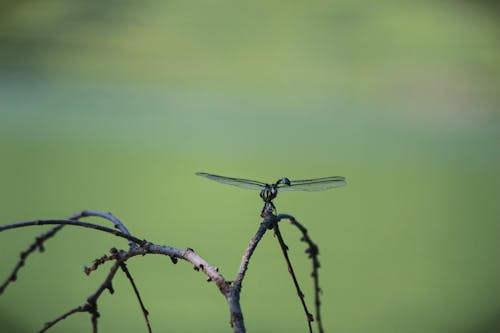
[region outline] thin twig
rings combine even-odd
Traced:
[[[106,213],[94,210],[83,210],[82,212],[75,214],[69,218],[72,220],[77,220],[81,218],[88,217],[99,217],[107,220],[113,223],[116,228],[120,230],[123,234],[131,235],[130,233],[123,223],[111,213],[110,212]],[[133,246],[136,245],[133,241],[129,241],[129,246]]]
[[[112,285],[112,281],[121,263],[121,260],[117,260],[110,270],[106,278],[96,291],[95,293],[90,296],[87,300],[87,304],[89,304],[90,309],[89,307],[88,311],[91,315],[91,320],[93,324],[93,328],[94,332],[97,332],[97,320],[100,315],[97,309],[97,301],[99,297],[100,297],[104,290],[108,289],[111,294],[113,294],[114,290]]]
[[[305,313],[306,315],[309,331],[311,333],[313,332],[311,323],[314,319],[312,314],[309,311],[305,302],[305,298],[303,293],[300,287],[292,266],[291,262],[288,255],[288,248],[284,241],[279,229],[278,222],[274,226],[274,231],[276,236],[278,240],[283,254],[286,260],[289,272],[293,280],[297,293],[299,297]]]
[[[83,211],[72,216],[71,219],[77,219],[85,217],[100,217],[111,221],[123,234],[131,235],[125,225],[117,218],[109,212],[108,213],[92,210],[83,210]],[[129,280],[132,286],[140,305],[147,326],[148,332],[152,333],[151,325],[148,317],[149,313],[145,307],[138,289],[132,276],[126,265],[125,260],[120,263],[120,267]],[[91,267],[85,267],[85,272],[87,275],[98,268],[101,265],[110,260],[117,260],[123,252],[119,251],[115,248],[111,248],[111,255],[105,255],[100,258],[96,259]],[[140,245],[129,240],[129,247],[131,248]]]
[[[266,217],[260,225],[257,232],[254,236],[250,241],[242,257],[242,260],[235,280],[232,285],[238,286],[241,290],[241,285],[248,267],[249,262],[259,242],[267,230],[271,228],[276,221],[276,217],[273,215],[267,215]]]
[[[42,253],[45,249],[43,243],[47,240],[55,235],[64,225],[59,225],[52,228],[46,232],[41,234],[35,238],[35,241],[24,251],[20,253],[18,261],[11,273],[0,287],[0,296],[10,283],[16,281],[18,272],[24,265],[28,256],[32,253],[38,249]]]
[[[44,252],[45,248],[43,243],[47,240],[55,235],[59,231],[65,226],[63,225],[58,225],[54,227],[46,232],[41,234],[35,238],[35,241],[24,251],[20,252],[19,260],[15,266],[11,273],[2,285],[0,285],[0,295],[2,294],[8,285],[12,282],[16,281],[18,272],[24,265],[28,256],[32,253],[37,249],[39,249],[39,252]],[[79,214],[75,214],[69,218],[72,220],[77,220],[84,216],[89,216],[91,215],[86,213],[90,211],[84,211]],[[89,212],[94,212],[93,210]]]
[[[0,293],[4,290],[8,283],[15,280],[17,272],[24,264],[24,259],[37,248],[43,249],[42,242],[51,237],[65,225],[70,225],[90,228],[106,232],[128,239],[130,247],[135,247],[146,242],[130,235],[127,229],[120,221],[109,214],[92,211],[83,211],[82,213],[73,215],[69,220],[58,220],[36,221],[26,222],[8,225],[0,227],[0,232],[15,228],[33,225],[56,224],[58,225],[37,238],[27,251],[21,253],[21,258],[14,270],[4,285],[1,286]],[[116,272],[116,268],[112,268],[112,270],[99,289],[88,299],[86,304],[75,308],[58,317],[54,320],[45,324],[41,332],[45,331],[60,321],[77,312],[90,312],[93,331],[97,333],[97,322],[99,315],[97,311],[97,300],[104,289],[108,289],[112,292],[111,282]],[[121,232],[101,226],[75,220],[86,216],[97,216],[111,220],[114,224]],[[116,258],[116,253],[112,253],[111,257],[105,256],[94,261],[94,265],[90,269],[86,268],[85,271],[88,275],[92,270],[96,270],[98,266],[112,258],[117,260],[116,263],[120,267],[123,262]],[[145,316],[149,332],[151,332],[150,326],[145,309],[136,287],[127,269],[122,267],[129,278],[138,297]]]
[[[65,226],[61,224],[54,227],[48,231],[37,236],[34,241],[26,250],[21,252],[17,263],[11,273],[0,287],[0,296],[10,283],[16,281],[19,270],[25,265],[26,260],[29,255],[38,249],[40,252],[44,252],[44,242],[52,237]],[[112,222],[122,233],[130,235],[130,233],[120,220],[115,217],[110,213],[106,213],[90,210],[85,210],[81,212],[73,215],[68,219],[73,220],[78,220],[83,217],[94,216],[106,219]],[[129,245],[132,246],[136,243],[129,240]]]
[[[117,230],[86,222],[82,222],[73,220],[67,220],[63,219],[59,220],[55,219],[53,220],[37,220],[33,221],[21,222],[0,226],[0,232],[18,228],[25,227],[43,225],[69,225],[82,227],[89,228],[112,234],[118,237],[124,238],[140,245],[144,245],[145,241],[130,235],[128,235]]]
[[[121,261],[117,260],[110,270],[104,281],[94,293],[88,297],[86,303],[67,312],[51,321],[47,322],[44,326],[39,332],[41,333],[46,331],[53,326],[65,318],[78,312],[88,312],[91,316],[92,327],[94,333],[97,333],[98,323],[98,319],[100,315],[97,309],[97,301],[99,297],[100,297],[104,290],[108,289],[111,294],[113,294],[114,290],[112,286],[112,281],[119,267],[120,267]]]
[[[320,307],[321,309],[321,303],[320,299],[321,289],[319,285],[319,271],[320,265],[318,257],[319,255],[319,249],[317,245],[311,239],[308,234],[308,230],[292,216],[287,214],[279,214],[277,217],[278,220],[284,219],[288,219],[291,224],[299,229],[302,234],[302,236],[300,240],[307,243],[308,247],[305,251],[312,260],[312,271],[311,275],[313,278],[314,283],[315,299],[315,304],[316,320],[319,332],[320,333],[324,333],[324,330],[321,318]]]
[[[70,310],[51,321],[45,323],[43,328],[38,332],[41,333],[46,331],[59,322],[74,314],[78,312],[87,312],[87,308],[86,310],[87,305],[82,305],[84,306],[79,306]]]
[[[120,267],[125,274],[129,280],[133,288],[139,302],[141,309],[143,313],[144,317],[148,330],[149,333],[152,333],[152,331],[149,319],[149,313],[147,309],[146,309],[144,305],[137,287],[135,283],[133,278],[130,273],[125,262],[121,262]]]
[[[118,259],[119,254],[116,252],[119,251],[115,248],[110,249],[111,255],[107,255],[107,254],[93,260],[92,264],[89,268],[89,266],[84,266],[84,271],[86,275],[90,275],[92,272],[97,270],[100,266],[109,261],[113,261]]]
[[[245,332],[244,320],[240,304],[240,295],[242,287],[242,283],[246,273],[251,258],[259,242],[267,230],[271,228],[274,223],[276,223],[276,218],[273,214],[268,214],[260,225],[257,232],[250,241],[242,257],[242,260],[236,278],[233,282],[230,292],[226,296],[229,304],[231,317],[230,322],[234,332],[242,333]]]

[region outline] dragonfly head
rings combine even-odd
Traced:
[[[273,184],[273,185],[266,184],[264,188],[261,190],[260,195],[264,202],[268,203],[272,201],[272,200],[276,198],[278,192],[277,188],[277,184]]]

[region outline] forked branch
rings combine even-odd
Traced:
[[[76,313],[83,312],[89,312],[93,332],[97,332],[99,315],[98,308],[98,300],[106,289],[113,293],[112,282],[118,270],[122,270],[129,280],[135,293],[144,316],[148,332],[152,332],[147,312],[135,282],[125,262],[133,257],[154,254],[167,255],[175,265],[179,259],[191,263],[197,271],[201,271],[208,277],[207,281],[213,281],[217,287],[226,299],[230,312],[230,322],[234,332],[245,333],[245,327],[240,302],[240,296],[244,279],[252,256],[260,241],[267,230],[274,229],[304,308],[306,313],[310,332],[312,332],[311,323],[313,319],[306,306],[303,294],[299,286],[287,253],[287,248],[278,226],[278,222],[282,219],[287,219],[303,233],[303,240],[309,244],[308,252],[313,261],[313,275],[315,283],[316,309],[316,317],[320,332],[323,333],[319,311],[319,290],[317,270],[319,267],[317,246],[310,239],[307,234],[307,230],[291,216],[286,214],[274,215],[271,211],[267,214],[249,243],[243,255],[242,260],[234,281],[226,280],[219,272],[217,268],[211,265],[197,254],[191,248],[181,249],[169,246],[159,245],[141,239],[131,234],[121,221],[109,213],[87,210],[72,216],[66,220],[40,220],[16,223],[0,226],[0,232],[25,227],[48,225],[55,225],[55,227],[37,237],[34,243],[25,251],[21,253],[20,259],[6,281],[0,287],[0,295],[10,283],[16,280],[17,273],[24,264],[27,256],[37,249],[43,250],[43,243],[54,235],[65,226],[87,228],[113,235],[127,240],[129,245],[128,250],[119,250],[112,248],[110,253],[94,260],[91,266],[85,268],[85,273],[89,274],[108,262],[114,262],[104,280],[95,292],[88,297],[84,304],[69,310],[53,320],[46,323],[40,332],[44,332],[66,318]],[[98,217],[112,222],[116,229],[78,220],[86,217]]]
[[[95,260],[93,265],[84,271],[88,274],[109,260],[115,262],[106,278],[94,294],[91,295],[84,304],[68,311],[55,319],[45,324],[41,332],[45,331],[70,315],[80,312],[90,312],[93,331],[97,333],[97,322],[99,315],[97,308],[97,301],[104,290],[108,289],[112,293],[112,281],[118,269],[121,268],[125,273],[131,282],[140,304],[149,330],[150,330],[149,320],[147,318],[148,313],[137,290],[135,283],[131,277],[130,273],[124,264],[130,258],[136,256],[142,256],[148,254],[161,254],[169,256],[173,263],[177,263],[178,259],[184,260],[193,264],[196,270],[204,272],[208,276],[208,280],[214,281],[218,288],[227,298],[231,308],[239,308],[239,305],[233,305],[235,299],[229,297],[230,293],[230,284],[218,271],[199,256],[190,248],[184,250],[173,247],[157,245],[138,238],[129,234],[128,230],[124,226],[119,220],[106,214],[93,211],[84,211],[84,213],[77,214],[66,220],[40,220],[16,223],[0,226],[0,232],[25,227],[47,225],[56,225],[59,231],[62,226],[70,226],[88,228],[111,234],[129,241],[130,246],[128,251],[124,251],[112,250],[110,255],[104,256]],[[120,231],[87,222],[77,221],[75,220],[84,216],[99,216],[111,220]],[[14,272],[18,271],[22,264],[17,264]],[[243,326],[236,323],[236,326]],[[8,282],[13,281],[10,278]]]
[[[21,252],[18,261],[12,271],[6,279],[0,286],[0,296],[8,285],[16,280],[19,272],[25,264],[28,257],[38,249],[40,253],[45,251],[44,242],[53,237],[64,227],[64,224],[60,224],[56,226],[36,237],[34,241],[26,250]],[[98,211],[88,210],[84,210],[81,212],[73,215],[68,219],[73,220],[78,220],[84,217],[99,217],[111,221],[115,227],[125,234],[130,235],[130,233],[120,220],[115,217],[110,213],[105,213]],[[129,245],[132,246],[135,244],[133,241],[129,240]]]

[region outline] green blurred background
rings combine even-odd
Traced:
[[[111,210],[138,237],[181,248],[191,247],[230,279],[234,278],[243,250],[258,227],[261,202],[258,193],[222,185],[193,175],[197,171],[268,181],[284,176],[296,179],[340,175],[347,176],[348,186],[326,192],[309,193],[285,192],[275,201],[279,211],[294,214],[308,229],[321,250],[324,325],[327,332],[386,332],[467,333],[500,331],[500,43],[499,7],[495,1],[261,1],[246,3],[227,1],[140,1],[27,0],[0,2],[0,220],[2,224],[35,219],[64,218],[83,209]],[[92,231],[67,228],[47,244],[47,253],[34,255],[0,300],[0,332],[35,332],[48,320],[83,302],[99,285],[110,266],[86,277],[81,268],[114,246],[127,247],[124,241]],[[129,265],[148,307],[154,332],[230,332],[227,305],[215,286],[183,262],[174,267],[166,257],[150,256],[131,259]],[[268,233],[257,250],[245,282],[241,300],[248,332],[306,332],[306,322],[275,239]],[[100,298],[101,332],[147,332],[139,308],[128,281],[120,273],[115,282],[116,293]],[[19,254],[44,227],[0,233],[0,279],[4,280]],[[295,229],[283,224],[282,229],[311,307],[313,292],[308,261]],[[80,313],[54,328],[51,332],[91,332],[88,316]]]

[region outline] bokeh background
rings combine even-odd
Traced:
[[[487,333],[500,332],[500,40],[499,7],[495,1],[257,1],[246,3],[227,1],[163,1],[28,0],[0,1],[0,223],[66,217],[85,208],[112,212],[138,237],[181,248],[192,247],[229,279],[235,276],[243,250],[258,227],[261,202],[258,193],[214,183],[193,174],[200,171],[273,182],[282,175],[297,179],[341,175],[348,177],[348,187],[314,193],[285,192],[275,201],[279,211],[294,214],[308,229],[321,250],[324,325],[327,332]],[[68,228],[46,244],[47,253],[32,256],[14,284],[0,298],[0,332],[35,332],[47,321],[82,302],[98,287],[109,265],[87,278],[81,268],[114,246],[127,247],[124,241],[88,230]],[[167,257],[150,256],[132,259],[128,265],[142,293],[155,332],[230,332],[226,303],[213,284],[183,262],[173,266]],[[305,319],[277,243],[269,232],[256,251],[245,282],[241,300],[248,332],[306,332]],[[147,332],[140,311],[127,280],[120,273],[115,282],[116,293],[100,298],[100,325],[102,332]],[[44,227],[0,233],[0,278],[4,280],[19,254]],[[285,224],[282,228],[311,308],[313,294],[309,264],[297,231]],[[80,313],[54,328],[51,332],[90,332],[88,316]]]

